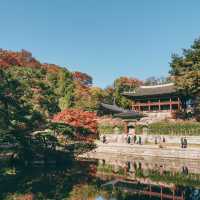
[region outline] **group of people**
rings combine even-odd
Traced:
[[[125,138],[128,145],[129,144],[140,144],[141,146],[142,142],[142,138],[141,136],[133,135],[129,135]],[[181,137],[181,148],[187,148],[188,144],[186,137]],[[155,144],[161,143],[159,142],[165,143],[166,141],[165,137],[159,138],[155,137]],[[103,144],[104,143],[107,143],[107,140],[105,134],[102,139]]]
[[[181,137],[181,148],[187,148],[187,142],[188,144],[186,137]]]
[[[135,136],[128,135],[127,139],[127,143],[130,144],[133,142],[135,144],[140,144],[141,145],[142,144],[142,140],[141,136],[133,135]]]
[[[142,140],[141,136],[133,135],[135,136],[129,135],[125,138],[127,144],[140,144],[141,145],[142,144]],[[107,139],[105,135],[103,135],[102,140],[102,141],[104,144],[107,143]]]

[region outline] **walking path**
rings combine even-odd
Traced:
[[[107,154],[113,154],[123,156],[123,155],[142,156],[160,157],[173,158],[197,159],[200,159],[200,148],[194,147],[182,148],[179,146],[168,146],[165,144],[162,145],[162,148],[159,147],[159,145],[142,145],[134,144],[114,143],[109,143],[105,144],[101,143],[97,143],[97,148],[93,151],[89,153],[88,154],[88,155],[92,153],[93,154],[101,153],[105,154],[105,158]],[[87,157],[87,154],[84,155]]]

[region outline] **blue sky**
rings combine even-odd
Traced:
[[[170,58],[172,53],[180,53],[182,48],[188,48],[192,43],[194,39],[200,36],[200,0],[102,0],[0,0],[0,47],[4,49],[17,50],[25,49],[31,51],[36,58],[43,62],[55,63],[64,66],[73,71],[78,70],[89,74],[93,76],[95,85],[103,87],[112,84],[113,80],[120,76],[130,76],[144,79],[150,76],[164,76],[168,74]]]

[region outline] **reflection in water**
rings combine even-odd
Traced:
[[[7,166],[1,166],[0,175],[0,199],[5,200],[20,199],[53,200],[137,200],[168,200],[200,200],[200,172],[196,172],[194,167],[187,167],[190,166],[194,166],[195,164],[190,165],[191,163],[178,166],[173,164],[157,162],[148,162],[143,159],[137,159],[137,158],[121,161],[115,157],[111,159],[87,160],[78,161],[63,167],[47,167],[43,168],[39,167],[29,168],[22,170],[19,168],[10,168]]]
[[[112,161],[106,163],[102,166],[100,160],[98,166],[96,176],[98,176],[105,180],[112,180],[114,181],[109,181],[102,186],[106,187],[110,185],[113,190],[119,190],[121,194],[126,193],[127,197],[125,198],[127,199],[135,197],[139,195],[138,199],[169,199],[178,200],[191,199],[200,200],[200,192],[198,188],[200,188],[200,175],[195,173],[189,173],[188,166],[183,166],[181,171],[165,169],[163,165],[155,163],[151,163],[150,167],[146,167],[146,162],[143,168],[144,163],[136,160],[132,161],[126,161],[126,167],[121,162],[117,172],[116,169],[114,174],[113,172],[113,168],[117,169],[116,168]]]

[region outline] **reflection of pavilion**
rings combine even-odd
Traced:
[[[174,168],[175,171],[171,171],[171,167],[167,166],[164,166],[162,162],[158,163],[155,162],[147,165],[143,159],[132,159],[132,161],[126,161],[122,162],[117,159],[113,159],[116,161],[111,162],[111,160],[103,159],[105,160],[99,160],[99,164],[96,171],[93,175],[99,178],[106,183],[101,186],[104,187],[113,186],[108,188],[118,189],[122,192],[127,193],[130,197],[139,195],[153,199],[168,200],[166,199],[173,200],[184,200],[186,197],[187,187],[186,189],[187,184],[187,180],[189,177],[188,184],[192,183],[190,181],[191,176],[194,181],[196,180],[196,175],[199,177],[199,174],[190,174],[189,176],[181,171],[175,172],[177,168]],[[175,182],[174,181],[169,178],[178,175],[176,174],[179,173],[180,177],[178,176]],[[178,185],[179,181],[184,181],[183,186],[182,184]],[[195,186],[196,190],[198,187]],[[184,180],[182,178],[186,177]],[[168,171],[166,171],[168,167]]]
[[[185,200],[184,196],[183,191],[181,191],[177,188],[175,184],[171,183],[167,183],[162,181],[154,181],[149,178],[141,178],[137,177],[133,171],[129,171],[128,167],[120,168],[115,168],[114,172],[113,169],[109,173],[108,168],[106,170],[106,165],[105,163],[102,167],[103,170],[97,170],[97,171],[94,175],[102,180],[106,182],[101,186],[105,188],[111,186],[112,186],[112,189],[118,189],[123,192],[128,193],[128,195],[134,195],[139,194],[145,196],[151,197],[156,199],[165,200],[169,199],[170,200]],[[139,164],[135,166],[137,169],[142,170],[141,165]],[[104,167],[105,165],[105,169],[104,171]]]
[[[161,200],[165,199],[178,200],[184,200],[184,197],[183,192],[177,192],[174,187],[169,186],[157,185],[154,183],[150,183],[148,184],[141,181],[137,181],[121,180],[113,180],[115,181],[110,181],[102,185],[104,187],[111,185],[114,189],[115,188],[122,190],[124,192],[131,194],[139,194],[144,195],[150,197],[157,197],[161,199]]]

